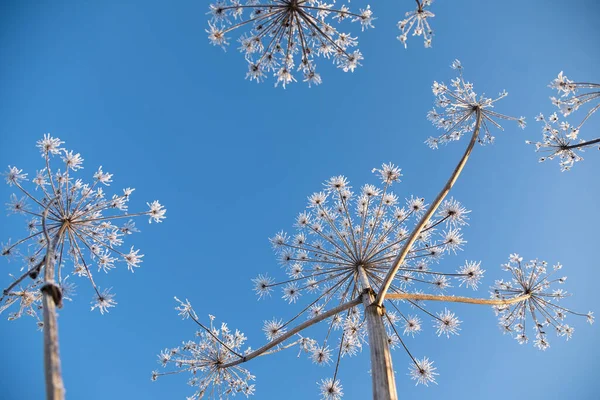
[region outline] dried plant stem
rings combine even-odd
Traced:
[[[64,224],[51,242],[46,227],[46,219],[50,206],[57,198],[49,202],[44,211],[42,221],[47,247],[44,270],[44,285],[42,288],[43,304],[44,354],[44,361],[46,388],[46,396],[47,400],[64,400],[65,396],[65,392],[62,377],[59,350],[58,329],[56,311],[56,306],[60,304],[60,289],[55,285],[54,278],[55,249],[62,234],[66,228]]]
[[[522,302],[530,298],[532,295],[524,295],[506,299],[487,299],[453,296],[434,295],[426,294],[398,293],[390,293],[385,296],[386,300],[426,300],[447,302],[451,302],[486,305],[507,305]]]
[[[56,314],[56,308],[54,300],[50,294],[44,292],[43,297],[43,310],[44,332],[44,359],[47,400],[64,400],[64,389],[61,370],[58,340],[58,330]]]
[[[474,111],[476,114],[476,122],[470,142],[463,156],[454,170],[451,176],[444,187],[416,226],[408,240],[392,264],[391,268],[387,274],[375,301],[376,305],[381,307],[394,277],[420,234],[452,188],[466,164],[471,153],[478,138],[483,115],[478,106]]]
[[[397,394],[391,356],[389,348],[388,337],[382,317],[383,313],[381,307],[374,303],[375,297],[365,272],[363,268],[359,265],[358,270],[360,285],[363,291],[361,299],[365,309],[365,317],[367,322],[368,338],[371,361],[371,370],[373,394],[373,400],[398,400]]]
[[[228,368],[248,361],[261,355],[281,343],[305,329],[319,322],[357,305],[361,303],[361,299],[360,297],[336,307],[305,322],[278,337],[264,346],[254,351],[235,361],[222,365],[221,368]]]
[[[573,145],[567,146],[566,145],[565,150],[571,149],[584,147],[594,145],[592,144],[600,143],[600,138],[599,138],[592,140],[588,141]]]

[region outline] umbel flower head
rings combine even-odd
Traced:
[[[360,23],[363,29],[371,27],[374,19],[369,6],[357,13],[351,12],[348,6],[314,0],[221,0],[211,4],[209,13],[211,17],[207,31],[210,43],[225,48],[229,43],[227,35],[234,30],[248,28],[238,39],[239,49],[244,55],[249,64],[246,79],[262,82],[268,74],[272,74],[276,80],[275,86],[281,83],[284,88],[288,84],[296,81],[295,74],[300,73],[306,83],[318,85],[322,82],[320,74],[316,72],[315,57],[333,58],[334,64],[346,72],[352,72],[359,66],[363,56],[356,48],[358,44],[357,38],[339,31],[334,25],[345,20]]]
[[[322,380],[318,383],[320,387],[322,399],[325,400],[338,400],[342,399],[343,395],[343,390],[342,386],[338,380],[330,379],[332,378],[328,378]]]
[[[227,399],[241,393],[247,397],[255,393],[255,384],[250,384],[255,378],[249,371],[237,365],[228,367],[228,363],[238,361],[243,357],[241,353],[247,338],[243,333],[237,330],[233,333],[224,322],[219,326],[214,322],[215,317],[209,314],[210,324],[207,328],[199,322],[196,314],[188,300],[184,302],[175,298],[179,305],[176,309],[183,319],[190,318],[200,326],[201,330],[197,331],[194,341],[184,341],[181,346],[162,351],[158,356],[160,365],[165,368],[175,368],[163,373],[156,371],[152,371],[152,380],[156,381],[159,376],[189,372],[193,376],[187,381],[189,385],[195,387],[196,391],[189,399]]]
[[[366,183],[356,195],[344,176],[332,177],[324,183],[324,190],[309,196],[307,210],[299,214],[296,220],[297,233],[291,236],[282,231],[270,239],[276,253],[289,278],[286,282],[275,283],[273,279],[263,275],[254,280],[256,293],[261,297],[269,294],[278,285],[281,289],[283,298],[290,303],[298,302],[305,293],[321,293],[318,300],[327,303],[339,297],[343,301],[361,294],[358,276],[361,269],[365,271],[373,289],[378,287],[400,247],[407,238],[412,221],[423,214],[427,206],[423,198],[412,196],[402,202],[392,190],[392,185],[400,181],[401,170],[392,164],[384,164],[381,168],[372,170],[381,179],[382,187]],[[445,288],[449,285],[441,282],[438,274],[429,271],[429,265],[438,261],[446,252],[455,253],[467,242],[462,238],[461,227],[466,224],[468,211],[456,200],[450,199],[443,204],[435,220],[428,225],[412,250],[402,271],[396,278],[396,290],[412,285],[414,274],[431,276],[432,281],[426,282],[437,288]],[[440,230],[444,226],[448,229]]]
[[[165,219],[166,210],[157,200],[147,204],[148,210],[130,213],[127,209],[134,188],[126,188],[119,194],[107,196],[103,189],[111,185],[113,175],[100,168],[93,174],[92,182],[88,184],[77,177],[83,167],[83,160],[80,154],[64,149],[62,141],[47,134],[37,144],[44,162],[42,167],[29,182],[28,175],[14,165],[4,174],[7,185],[17,189],[19,194],[12,194],[8,206],[9,212],[27,217],[27,234],[23,239],[2,244],[2,256],[17,259],[21,266],[22,275],[16,277],[11,275],[13,281],[4,291],[0,300],[0,312],[6,310],[11,304],[20,303],[19,310],[9,315],[12,320],[26,314],[37,317],[41,299],[38,290],[41,283],[40,274],[43,270],[47,248],[53,245],[57,273],[56,280],[63,293],[63,298],[67,298],[73,287],[66,279],[71,275],[87,278],[95,292],[91,310],[98,308],[102,314],[116,304],[110,289],[100,290],[93,276],[94,271],[108,272],[116,268],[118,262],[122,262],[132,272],[141,265],[143,256],[135,247],[123,248],[125,238],[138,231],[133,221],[134,217],[147,217],[149,222],[160,222]],[[62,165],[51,166],[58,158]],[[73,269],[66,269],[67,265],[72,265]]]
[[[514,334],[517,341],[521,344],[527,343],[529,339],[528,332],[532,332],[535,338],[533,342],[536,347],[544,351],[550,346],[547,338],[548,330],[554,330],[558,336],[562,336],[569,340],[574,332],[574,328],[564,323],[564,319],[570,314],[586,317],[589,324],[593,323],[593,313],[581,314],[559,305],[559,301],[569,295],[562,289],[553,289],[552,286],[565,284],[567,276],[560,276],[562,265],[556,264],[548,270],[548,264],[544,261],[534,260],[524,263],[522,258],[517,254],[511,254],[508,262],[502,266],[506,271],[510,272],[512,276],[510,281],[497,280],[492,290],[492,298],[506,300],[517,297],[524,296],[528,298],[515,304],[495,306],[503,332]]]
[[[540,113],[535,120],[543,123],[542,140],[537,142],[526,141],[527,144],[534,144],[537,152],[548,153],[539,159],[540,162],[556,158],[560,159],[560,166],[562,171],[570,170],[575,163],[583,160],[580,154],[584,152],[585,148],[600,144],[600,138],[587,141],[579,137],[581,127],[600,107],[600,103],[592,106],[578,125],[572,125],[566,121],[560,122],[556,112],[547,117]],[[564,117],[566,117],[586,104],[596,102],[600,97],[600,84],[583,82],[574,82],[568,79],[561,71],[555,79],[548,85],[562,94],[559,98],[551,97],[552,103],[557,106]]]
[[[423,36],[424,42],[424,46],[429,49],[431,46],[433,31],[430,26],[428,19],[436,16],[426,8],[432,4],[433,0],[416,0],[417,6],[416,10],[412,11],[406,12],[405,19],[398,22],[398,27],[402,33],[396,38],[403,44],[406,49],[407,47],[408,34],[412,31],[412,36]]]
[[[303,315],[307,318],[313,318],[338,305],[360,296],[365,286],[360,276],[365,276],[369,286],[374,292],[378,292],[398,252],[410,235],[410,228],[426,210],[427,204],[423,198],[412,196],[403,201],[392,191],[392,186],[400,181],[401,170],[391,163],[372,170],[379,178],[381,185],[366,184],[355,194],[345,176],[335,176],[325,181],[323,190],[308,197],[308,208],[296,218],[297,233],[290,235],[282,231],[269,239],[288,277],[279,282],[264,273],[253,280],[255,291],[260,298],[267,297],[276,289],[281,290],[281,297],[289,303],[301,303],[301,311],[287,322],[280,320],[269,321],[264,325],[269,338],[276,337],[278,330],[285,332],[291,322]],[[432,268],[446,253],[456,253],[466,243],[460,229],[467,224],[469,212],[455,199],[445,201],[423,231],[396,275],[390,288],[391,293],[420,293],[415,286],[428,287],[430,291],[442,293],[452,287],[452,279],[456,278],[460,283],[475,289],[483,273],[478,263],[469,263],[450,273],[436,271]],[[366,336],[366,324],[358,307],[354,307],[341,314],[334,315],[328,322],[327,339],[320,343],[315,340],[307,349],[314,363],[321,365],[336,362],[334,378],[320,383],[323,398],[338,398],[341,386],[335,384],[340,358],[357,354],[362,349]],[[413,336],[421,331],[423,323],[408,307],[414,308],[426,318],[431,318],[438,335],[450,336],[459,332],[460,321],[451,311],[431,312],[421,302],[409,300],[386,300],[386,314],[384,318],[391,348],[403,345],[399,331],[404,330],[404,335]],[[430,361],[419,361],[409,354],[415,368],[430,371],[424,375],[410,374],[419,383],[433,382],[435,375]],[[336,350],[332,349],[334,332],[340,332]]]
[[[561,98],[551,97],[552,103],[559,108],[564,116],[568,116],[575,111],[586,104],[595,101],[600,98],[600,84],[596,83],[582,82],[575,82],[568,79],[562,70],[558,75],[548,86],[558,91],[561,96]],[[588,111],[584,119],[579,126],[580,126],[594,113],[600,108],[600,104],[596,104]]]
[[[561,122],[556,112],[547,117],[540,113],[535,120],[543,123],[543,138],[542,142],[538,142],[526,141],[527,144],[534,144],[536,148],[536,152],[542,152],[548,154],[539,158],[539,163],[556,158],[560,158],[560,166],[562,171],[567,171],[571,169],[575,163],[583,160],[579,153],[584,153],[585,141],[581,139],[578,140],[579,128],[572,126],[566,121]]]
[[[499,129],[503,129],[495,119],[502,119],[516,121],[521,128],[525,127],[525,117],[517,118],[498,113],[492,110],[496,102],[509,94],[505,91],[501,92],[498,97],[494,99],[488,98],[483,95],[477,95],[473,88],[473,84],[465,80],[463,76],[463,67],[459,60],[455,60],[451,66],[454,70],[458,71],[458,77],[452,80],[450,87],[434,81],[432,88],[433,93],[436,98],[435,108],[428,113],[427,118],[439,129],[445,130],[443,134],[438,137],[429,137],[426,142],[432,149],[437,149],[439,145],[458,140],[466,133],[479,129],[478,142],[483,144],[493,143],[494,139],[489,130],[488,122]]]

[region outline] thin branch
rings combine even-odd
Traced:
[[[400,293],[388,293],[385,297],[386,300],[413,300],[417,301],[422,300],[427,300],[449,302],[489,305],[506,305],[518,303],[528,300],[532,296],[529,294],[506,299],[486,299],[465,297],[424,294]]]
[[[577,148],[590,146],[597,143],[600,143],[600,138],[598,138],[596,139],[584,142],[574,145],[570,145],[563,148],[563,150],[567,150]]]
[[[238,357],[243,357],[243,356],[233,350],[218,338],[212,331],[212,330],[203,325],[195,316],[195,314],[190,311],[188,311],[188,313],[189,317],[205,331],[210,334],[210,336],[223,346],[230,352],[237,356]]]
[[[220,368],[229,368],[251,360],[252,359],[260,355],[305,329],[319,322],[361,303],[361,298],[357,298],[348,302],[338,306],[303,323],[283,334],[264,346],[237,360],[220,366]]]

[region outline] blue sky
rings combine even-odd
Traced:
[[[169,209],[163,225],[138,223],[143,231],[130,241],[145,252],[143,267],[133,275],[122,268],[98,279],[117,294],[118,306],[103,316],[89,311],[92,289],[82,280],[75,300],[60,311],[61,356],[69,399],[182,399],[193,392],[182,375],[149,381],[160,350],[192,338],[195,327],[177,316],[173,296],[189,299],[202,317],[211,314],[246,333],[253,348],[263,343],[262,320],[295,314],[278,296],[258,303],[249,279],[265,272],[282,276],[267,238],[282,229],[292,231],[294,217],[305,208],[306,198],[331,176],[345,174],[355,188],[377,180],[369,171],[387,161],[402,167],[404,176],[395,192],[402,198],[418,195],[431,200],[446,180],[466,144],[462,141],[432,152],[422,142],[436,131],[424,117],[432,105],[431,82],[453,78],[449,63],[459,57],[476,91],[494,95],[505,88],[510,95],[497,106],[499,112],[529,118],[525,132],[507,122],[494,145],[477,148],[452,194],[472,210],[470,224],[464,231],[468,244],[458,256],[447,256],[440,265],[452,271],[466,260],[481,260],[486,273],[479,295],[487,297],[487,286],[504,277],[499,267],[510,253],[564,263],[571,308],[600,312],[598,246],[600,153],[591,149],[571,172],[561,173],[556,162],[541,164],[526,139],[539,140],[542,127],[532,119],[538,112],[552,113],[547,85],[562,69],[572,79],[599,82],[598,25],[599,3],[550,0],[484,2],[472,0],[438,1],[433,4],[434,48],[425,50],[420,39],[411,37],[406,51],[397,40],[396,22],[415,4],[411,0],[372,3],[376,28],[361,33],[359,26],[348,26],[358,35],[364,66],[349,74],[318,60],[324,84],[310,89],[302,83],[275,89],[270,81],[260,85],[244,80],[247,65],[233,46],[226,53],[208,43],[205,33],[207,4],[185,0],[173,3],[152,1],[2,2],[0,14],[0,166],[16,165],[32,174],[43,166],[34,143],[49,131],[86,159],[81,176],[90,177],[98,165],[115,174],[112,190],[135,186],[130,208],[146,208],[145,202],[159,199]],[[597,327],[571,317],[576,332],[569,342],[553,337],[549,351],[542,352],[501,335],[491,309],[461,305],[452,307],[463,322],[460,337],[438,338],[431,327],[407,343],[414,354],[435,360],[439,385],[417,388],[407,375],[409,359],[400,349],[393,354],[400,398],[503,399],[516,393],[525,398],[596,398],[600,385],[595,375],[600,366]],[[5,399],[43,398],[42,337],[30,319],[0,322],[2,354],[0,392]],[[257,377],[257,399],[318,399],[316,381],[331,376],[332,368],[320,368],[292,350],[247,364]],[[347,399],[365,399],[371,395],[367,350],[342,364],[340,376]],[[0,215],[0,242],[26,233],[23,218]],[[580,136],[591,139],[600,133],[600,116],[595,116],[583,128]],[[2,287],[17,264],[0,261]],[[0,198],[8,200],[12,188],[2,185]]]

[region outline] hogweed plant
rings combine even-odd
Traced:
[[[62,307],[63,299],[70,300],[75,286],[69,279],[71,275],[84,278],[91,284],[94,294],[91,309],[97,309],[103,314],[116,305],[114,294],[108,289],[101,289],[97,284],[91,268],[107,273],[116,268],[118,262],[122,262],[132,272],[141,265],[143,255],[133,247],[128,250],[122,248],[125,238],[138,231],[133,221],[134,217],[147,217],[150,222],[160,222],[165,219],[166,210],[157,200],[147,204],[148,210],[132,213],[128,211],[128,204],[134,188],[125,188],[122,193],[107,197],[103,189],[111,184],[113,175],[100,168],[94,173],[90,185],[76,176],[83,167],[83,159],[80,154],[63,148],[61,140],[47,134],[37,142],[44,164],[31,180],[23,170],[11,165],[5,175],[6,184],[17,189],[20,195],[12,194],[7,206],[10,214],[19,214],[26,217],[28,234],[22,239],[2,245],[2,255],[9,259],[15,259],[21,268],[17,275],[10,275],[12,281],[0,296],[0,313],[12,307],[17,309],[9,314],[9,320],[15,320],[24,315],[34,317],[44,332],[45,370],[48,399],[64,399],[64,390],[60,369],[56,307]],[[51,165],[56,158],[60,158],[62,166],[55,167]],[[43,317],[37,315],[41,309]]]
[[[433,0],[415,0],[417,4],[417,10],[406,12],[405,19],[398,22],[398,29],[402,32],[397,38],[407,49],[408,36],[412,30],[412,36],[423,36],[425,48],[430,48],[432,44],[433,31],[429,23],[428,18],[432,18],[436,16],[426,8],[432,4]]]
[[[371,371],[374,399],[397,399],[394,373],[390,349],[402,348],[409,357],[409,376],[418,384],[436,383],[437,369],[428,357],[414,357],[402,337],[416,335],[426,327],[425,318],[430,320],[439,337],[459,334],[461,321],[449,308],[433,311],[424,301],[476,304],[494,306],[505,332],[515,332],[520,343],[529,314],[535,325],[537,347],[547,348],[546,327],[554,327],[559,335],[569,338],[574,330],[561,322],[566,314],[582,315],[556,304],[566,295],[562,290],[551,290],[551,285],[564,283],[566,278],[552,279],[554,272],[546,273],[546,263],[535,261],[522,265],[520,256],[512,255],[505,269],[511,273],[513,281],[498,281],[492,291],[492,298],[459,297],[447,294],[455,284],[476,290],[485,272],[479,262],[467,261],[451,270],[437,266],[444,255],[456,253],[465,244],[460,228],[467,224],[469,211],[455,199],[446,197],[465,164],[476,142],[491,142],[487,122],[499,127],[494,118],[514,120],[524,125],[523,119],[509,117],[490,110],[495,101],[475,95],[471,84],[464,81],[461,73],[451,90],[434,83],[434,92],[442,109],[434,120],[435,126],[447,128],[436,143],[458,139],[470,129],[471,139],[466,151],[445,186],[431,205],[418,196],[409,196],[403,204],[391,188],[400,181],[402,170],[390,163],[373,170],[380,180],[380,185],[366,184],[355,194],[345,176],[335,176],[326,181],[322,190],[308,196],[308,207],[295,220],[297,232],[290,235],[282,231],[269,239],[286,276],[280,280],[263,273],[253,280],[254,290],[260,300],[278,291],[283,300],[298,307],[299,311],[289,319],[276,318],[265,321],[263,329],[268,342],[256,350],[242,349],[246,337],[238,331],[232,332],[225,324],[215,325],[211,315],[209,327],[200,322],[190,302],[177,300],[180,316],[193,320],[198,328],[197,339],[160,353],[159,362],[168,370],[152,372],[152,379],[171,374],[192,373],[189,383],[197,389],[191,399],[210,398],[226,399],[237,394],[254,395],[254,375],[239,366],[257,357],[296,347],[319,365],[333,364],[332,375],[318,383],[321,397],[328,400],[337,400],[343,397],[343,387],[338,377],[341,359],[355,355],[367,344],[371,358]],[[323,321],[322,337],[306,337],[302,331]],[[594,317],[590,313],[585,315],[591,323]],[[461,70],[460,63],[454,62],[454,68]]]
[[[190,302],[177,299],[177,310],[183,319],[191,319],[198,328],[194,340],[184,341],[180,346],[163,350],[158,357],[166,372],[152,371],[152,381],[164,375],[191,373],[188,383],[196,390],[189,399],[213,398],[227,399],[241,393],[247,397],[255,393],[254,375],[241,365],[257,357],[272,354],[295,346],[317,365],[333,365],[331,375],[318,382],[321,398],[328,400],[342,399],[343,387],[338,377],[342,358],[356,356],[367,344],[371,355],[371,366],[375,399],[397,399],[390,349],[403,348],[409,358],[409,377],[418,384],[436,383],[436,368],[430,358],[414,356],[404,341],[407,336],[414,337],[431,324],[439,336],[459,335],[461,320],[448,308],[433,310],[424,301],[492,305],[500,317],[504,332],[514,332],[517,340],[522,344],[528,314],[535,324],[537,347],[544,349],[549,345],[544,328],[553,327],[560,336],[571,337],[573,328],[561,322],[567,314],[583,315],[592,323],[594,315],[577,313],[557,304],[567,294],[562,290],[552,290],[552,285],[565,283],[566,277],[552,279],[560,264],[547,274],[545,263],[535,260],[523,265],[518,255],[510,255],[510,262],[502,267],[511,273],[511,281],[497,281],[491,292],[491,299],[452,296],[447,293],[455,286],[464,286],[477,291],[485,272],[478,261],[466,261],[453,271],[438,266],[443,256],[456,253],[465,242],[460,229],[467,224],[469,211],[454,199],[445,200],[419,237],[393,278],[385,298],[385,307],[379,307],[376,301],[398,252],[410,237],[409,231],[428,208],[423,199],[412,196],[402,205],[390,187],[400,179],[400,169],[386,163],[379,169],[373,169],[381,181],[381,188],[371,184],[364,185],[356,195],[345,177],[335,176],[325,182],[323,190],[308,197],[308,208],[296,218],[295,225],[298,230],[295,234],[277,233],[270,241],[286,276],[279,281],[264,273],[253,279],[253,289],[260,300],[278,293],[284,301],[301,309],[288,320],[277,318],[265,321],[263,328],[267,343],[255,351],[245,347],[246,336],[238,330],[233,331],[225,324],[215,324],[215,316],[209,316],[210,324],[203,325]],[[319,338],[303,336],[302,331],[320,322],[325,325]]]
[[[358,44],[357,38],[348,33],[340,32],[336,26],[343,21],[359,22],[363,30],[373,26],[374,18],[369,6],[356,13],[351,11],[346,5],[341,5],[314,0],[221,0],[210,5],[210,19],[207,31],[210,43],[225,49],[229,42],[228,34],[235,30],[244,31],[238,38],[239,49],[244,55],[248,63],[246,79],[262,82],[268,74],[272,74],[276,81],[275,86],[281,84],[285,88],[288,83],[296,82],[295,72],[300,72],[305,83],[319,85],[322,81],[320,74],[316,72],[315,57],[331,58],[336,66],[346,72],[352,72],[359,66],[363,56],[357,48]]]
[[[559,112],[565,117],[589,103],[591,107],[578,125],[572,125],[566,121],[560,121],[556,111],[546,118],[541,112],[535,119],[543,124],[542,133],[543,137],[541,142],[526,141],[527,144],[534,144],[537,152],[542,152],[547,154],[539,159],[540,162],[556,158],[560,160],[561,171],[569,171],[575,163],[584,160],[580,154],[587,148],[596,146],[600,149],[600,138],[593,139],[587,141],[578,137],[581,127],[600,107],[600,83],[574,82],[568,79],[561,71],[555,79],[550,83],[549,87],[557,90],[561,97],[551,97],[552,103],[559,108]]]

